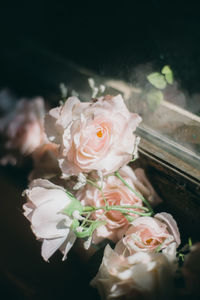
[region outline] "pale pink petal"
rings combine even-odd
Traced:
[[[173,235],[177,244],[177,246],[179,246],[181,242],[180,237],[180,235],[177,224],[173,217],[169,214],[165,212],[161,212],[163,213],[159,213],[155,215],[155,219],[156,218],[162,221],[163,221],[168,225],[168,229]]]
[[[66,239],[67,236],[64,236],[59,238],[53,239],[44,239],[42,245],[41,254],[44,260],[47,261],[48,261],[51,256],[59,249]]]
[[[133,133],[142,119],[136,114],[130,113],[126,107],[121,94],[114,97],[107,96],[97,99],[97,101],[81,103],[76,97],[70,97],[61,107],[50,111],[46,118],[45,127],[49,138],[60,145],[59,161],[59,165],[61,169],[63,178],[67,178],[72,175],[76,175],[81,172],[89,172],[94,170],[101,171],[105,174],[107,174],[115,171],[131,160],[135,142],[135,136]]]
[[[68,253],[74,244],[74,243],[76,239],[76,234],[75,236],[74,232],[70,231],[67,239],[64,243],[65,244],[61,245],[60,250],[63,254],[63,256],[62,261],[66,260],[67,256]]]

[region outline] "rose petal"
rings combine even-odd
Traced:
[[[173,217],[169,214],[165,212],[161,212],[163,213],[159,213],[155,215],[155,219],[156,218],[162,221],[163,221],[168,225],[168,229],[173,235],[177,244],[177,246],[179,246],[181,242],[180,237],[180,235],[177,224]]]
[[[42,245],[41,254],[44,260],[47,261],[48,261],[51,256],[59,249],[64,242],[67,236],[67,235],[62,237],[54,239],[44,239]],[[69,233],[69,230],[68,231]]]

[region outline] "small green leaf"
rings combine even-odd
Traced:
[[[147,94],[147,102],[149,107],[151,111],[153,111],[160,105],[163,100],[163,95],[161,91],[160,91],[154,90],[156,91],[152,91]]]
[[[71,201],[62,211],[62,213],[69,215],[67,216],[72,216],[73,212],[77,210],[80,212],[84,211],[83,210],[83,207],[78,199],[73,196],[74,195],[67,191],[66,192]]]
[[[191,237],[189,237],[188,242],[189,247],[192,247],[192,241]]]
[[[184,262],[185,255],[181,253],[179,253],[178,256],[181,261]]]
[[[165,88],[167,84],[164,76],[158,72],[156,72],[149,74],[147,77],[148,81],[155,87],[159,89],[163,89]]]
[[[161,71],[161,73],[165,75],[165,80],[166,78],[167,83],[172,84],[173,84],[173,73],[171,69],[168,65],[167,65],[163,67]]]

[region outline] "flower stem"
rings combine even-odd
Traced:
[[[97,185],[94,181],[87,179],[87,183],[88,183],[92,185],[98,189],[101,193],[106,206],[108,205],[106,198],[103,191],[103,188]]]
[[[126,206],[124,207],[119,205],[117,206],[114,205],[110,206],[108,205],[106,206],[95,207],[91,206],[85,206],[83,209],[83,213],[91,212],[99,210],[109,211],[113,210],[115,211],[119,211],[124,214],[125,213],[130,213],[137,214],[143,216],[148,216],[152,215],[152,212],[143,212],[132,210],[129,209],[135,207],[133,206]],[[136,208],[142,208],[140,207],[136,206],[138,207]]]
[[[153,210],[151,206],[147,200],[139,193],[126,182],[121,176],[117,170],[114,174],[115,174],[115,176],[119,178],[124,184],[126,186],[141,199],[146,205],[151,213],[153,213]]]
[[[88,221],[90,223],[94,221],[90,220],[89,219],[89,218],[91,214],[91,212],[88,212],[86,217],[81,225],[83,227]]]
[[[151,212],[145,213],[137,211],[131,210],[120,208],[112,207],[108,207],[109,210],[120,211],[122,213],[129,213],[136,214],[142,216],[151,216],[152,214]]]
[[[147,207],[136,205],[115,205],[115,207],[119,208],[117,207],[122,208],[134,208],[143,210],[149,212],[149,209]]]
[[[101,190],[101,186],[100,188],[94,181],[87,179],[87,183],[91,184],[92,185],[98,189],[99,190]]]

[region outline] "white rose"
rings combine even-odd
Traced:
[[[105,249],[103,260],[99,270],[95,278],[92,280],[91,285],[97,287],[102,299],[102,300],[109,299],[143,299],[143,300],[147,299],[168,300],[173,298],[173,267],[167,257],[167,256],[162,253],[149,253],[139,252],[128,257],[124,257],[123,255],[119,255],[107,245]]]
[[[71,221],[70,217],[66,216],[60,212],[71,203],[70,197],[68,197],[64,188],[60,186],[54,184],[47,180],[41,179],[36,179],[30,184],[29,189],[25,190],[23,194],[27,197],[27,202],[23,205],[25,217],[31,222],[31,228],[37,239],[42,240],[42,247],[41,254],[45,261],[47,261],[53,255],[56,250],[60,249],[63,253],[63,260],[65,260],[67,254],[73,245],[75,241],[76,237],[74,233],[70,230]]]

